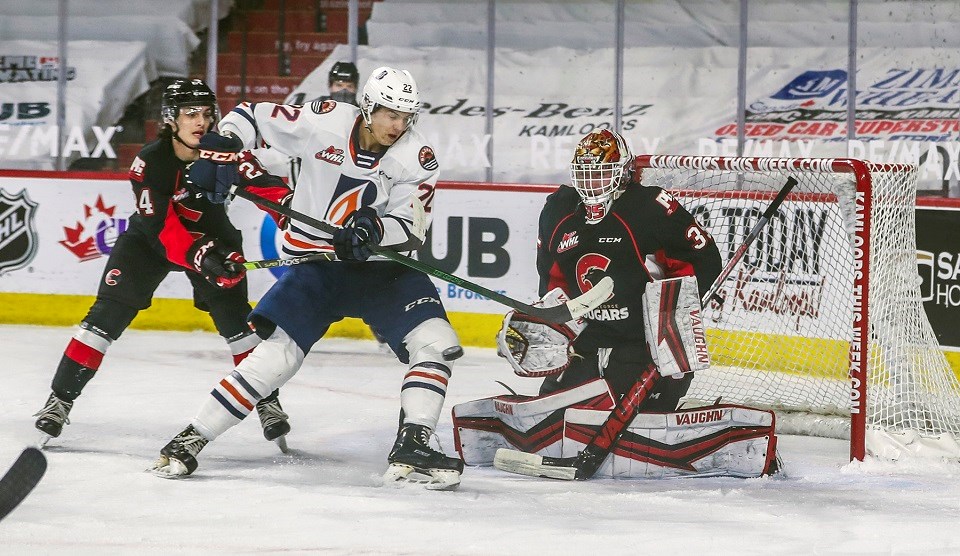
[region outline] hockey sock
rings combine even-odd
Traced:
[[[441,363],[429,361],[425,361],[414,364],[409,370],[404,379],[401,390],[401,406],[404,418],[404,423],[413,423],[426,426],[432,430],[436,427],[444,401],[448,382],[451,375],[451,369],[446,365]]]
[[[113,341],[106,333],[84,322],[68,343],[57,369],[51,386],[53,391],[59,398],[69,401],[75,400],[81,393],[87,382],[92,379],[101,364],[106,351]]]
[[[191,423],[207,440],[212,440],[245,418],[265,395],[272,392],[291,378],[302,365],[304,354],[291,338],[281,329],[277,328],[270,337],[263,341],[245,358],[237,365],[236,369],[216,385]]]
[[[246,331],[226,339],[228,345],[231,351],[233,359],[233,365],[237,365],[246,358],[262,340],[251,330],[244,330]]]

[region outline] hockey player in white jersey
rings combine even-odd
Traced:
[[[371,247],[380,245],[400,251],[414,251],[423,244],[422,230],[414,229],[414,201],[418,198],[429,208],[440,169],[432,148],[414,127],[421,104],[417,85],[409,72],[383,67],[372,72],[363,89],[359,107],[330,100],[314,102],[305,107],[269,103],[241,104],[222,120],[218,133],[204,136],[200,147],[209,151],[191,171],[191,177],[200,187],[222,195],[245,166],[232,164],[232,154],[256,146],[268,146],[303,161],[291,206],[297,211],[342,227],[333,236],[291,219],[283,231],[281,252],[288,257],[319,252],[336,252],[337,261],[293,265],[263,297],[249,319],[263,343],[215,387],[190,425],[163,448],[153,470],[161,476],[187,476],[198,467],[196,456],[205,445],[242,420],[261,397],[287,382],[298,370],[306,354],[334,322],[346,317],[360,317],[383,337],[408,369],[400,390],[401,420],[396,442],[389,454],[385,482],[421,482],[436,490],[458,486],[464,463],[432,448],[429,443],[442,409],[453,362],[464,353],[432,283],[426,275],[373,255]]]

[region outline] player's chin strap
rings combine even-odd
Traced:
[[[502,448],[497,451],[493,466],[505,471],[534,476],[570,480],[586,480],[594,475],[637,413],[639,407],[659,379],[660,371],[652,364],[642,371],[641,375],[630,389],[620,400],[590,442],[576,457],[562,458],[543,456]],[[701,303],[707,304],[741,259],[763,228],[776,212],[789,193],[798,183],[791,175],[757,222],[741,246],[726,264],[711,287],[702,298]]]
[[[606,276],[584,294],[555,307],[535,307],[446,272],[400,253],[388,247],[371,246],[373,253],[483,296],[509,307],[550,322],[563,323],[579,318],[591,311],[612,297],[614,285],[612,278]],[[325,233],[333,234],[338,228],[330,223],[309,216],[272,201],[265,199],[235,185],[230,189],[232,194],[292,219],[311,226]],[[411,233],[422,241],[425,236],[425,221],[424,208],[418,197],[413,198],[414,221]]]

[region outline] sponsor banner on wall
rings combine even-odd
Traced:
[[[0,174],[0,292],[95,295],[109,254],[118,234],[127,228],[135,203],[129,182],[123,177],[24,177]],[[821,233],[828,227],[841,226],[835,205],[810,199],[787,200],[745,256],[751,272],[734,272],[721,289],[725,311],[736,312],[738,321],[749,321],[759,330],[794,330],[801,336],[815,329],[841,339],[849,330],[849,323],[830,322],[826,307],[853,303],[848,283],[828,270],[827,261],[849,255],[849,246],[839,245],[837,237]],[[437,189],[428,244],[420,259],[444,271],[527,303],[537,299],[538,280],[535,265],[538,215],[552,186],[514,186],[442,182]],[[960,348],[960,335],[955,324],[960,321],[960,243],[942,230],[960,228],[960,209],[921,207],[917,212],[917,261],[927,313],[942,345]],[[759,217],[766,203],[747,199],[726,199],[709,207],[693,196],[677,195],[726,250],[721,256],[728,259]],[[279,233],[270,218],[248,201],[236,200],[229,207],[230,218],[243,232],[245,256],[250,260],[278,258]],[[447,311],[502,315],[508,308],[461,287],[433,279]],[[283,272],[281,268],[249,271],[251,300],[257,301]],[[157,289],[157,297],[191,299],[190,285],[182,273],[174,273]]]
[[[960,240],[956,234],[948,232],[960,229],[960,207],[925,207],[917,208],[917,266],[921,281],[921,295],[926,313],[941,346],[960,349],[960,265]]]

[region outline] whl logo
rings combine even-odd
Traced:
[[[320,151],[315,154],[315,158],[338,166],[342,164],[345,158],[343,150],[330,146],[324,150]]]
[[[34,216],[38,205],[29,199],[25,189],[15,195],[11,195],[0,189],[0,274],[25,267],[32,261],[36,254],[38,247],[38,238],[34,222]]]
[[[75,227],[63,227],[65,239],[57,242],[73,253],[81,261],[92,260],[109,254],[118,236],[126,230],[128,223],[127,219],[114,218],[116,206],[107,207],[103,201],[102,196],[98,195],[95,203],[91,206],[84,204],[83,209],[83,221],[77,221]]]
[[[579,239],[576,231],[565,233],[562,237],[557,248],[557,253],[561,253],[566,251],[578,245]]]

